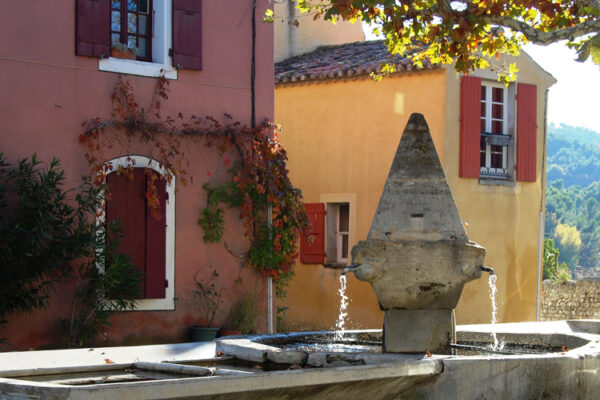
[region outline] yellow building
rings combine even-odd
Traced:
[[[288,55],[296,55],[275,64],[275,121],[284,127],[281,139],[288,152],[291,179],[303,192],[305,202],[313,209],[325,208],[322,231],[316,233],[312,249],[304,248],[284,305],[289,307],[285,321],[289,329],[328,329],[334,326],[339,312],[338,279],[352,246],[366,237],[400,138],[409,116],[416,111],[425,115],[454,198],[470,239],[487,248],[486,264],[494,268],[498,276],[498,321],[503,322],[535,320],[540,277],[538,270],[539,239],[543,232],[546,132],[545,114],[548,89],[556,80],[524,53],[515,59],[519,69],[518,82],[505,87],[497,82],[497,75],[491,70],[479,70],[466,77],[457,74],[452,67],[426,65],[420,70],[405,59],[393,59],[399,71],[377,83],[368,74],[390,59],[381,41],[327,45],[301,55],[276,47],[276,59]],[[347,293],[349,298],[348,317],[349,328],[374,328],[382,326],[382,315],[371,287],[349,275]],[[457,323],[488,323],[492,314],[488,282],[485,277],[466,285],[456,312]],[[493,67],[500,68],[509,64],[513,59],[502,57]],[[344,43],[343,36],[327,39],[329,43]],[[323,249],[317,248],[321,238]]]

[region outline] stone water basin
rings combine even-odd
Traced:
[[[10,370],[0,363],[0,399],[299,399],[382,399],[429,398],[433,399],[520,398],[596,398],[600,385],[600,321],[560,321],[558,322],[459,326],[456,331],[459,342],[485,346],[492,342],[490,332],[493,327],[501,341],[508,341],[514,344],[548,348],[554,352],[535,354],[490,354],[468,355],[387,354],[371,351],[340,351],[340,343],[330,346],[321,340],[331,332],[300,333],[228,338],[217,341],[217,351],[224,356],[207,359],[190,359],[171,357],[168,362],[139,362],[71,367]],[[369,346],[375,346],[381,330],[350,331],[346,337]],[[308,343],[311,338],[316,339],[309,351],[284,350],[289,343]]]

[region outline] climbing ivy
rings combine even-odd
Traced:
[[[207,196],[206,206],[201,210],[198,222],[204,233],[203,241],[211,243],[221,242],[224,229],[224,211],[221,207],[238,208],[244,225],[245,235],[250,238],[251,246],[248,255],[248,263],[266,276],[271,276],[276,279],[290,276],[298,254],[296,245],[301,231],[308,226],[308,220],[303,204],[300,190],[292,186],[286,166],[287,155],[278,139],[279,127],[267,121],[254,128],[243,125],[226,113],[221,121],[211,116],[200,117],[195,115],[186,118],[180,111],[176,117],[162,117],[162,102],[168,99],[168,80],[159,77],[151,103],[148,108],[139,107],[131,84],[119,76],[111,97],[113,106],[112,119],[106,121],[97,118],[84,122],[85,129],[80,138],[93,180],[98,186],[103,183],[107,174],[113,171],[113,165],[105,163],[106,158],[105,152],[118,144],[127,149],[134,142],[154,145],[150,147],[151,156],[165,169],[168,183],[177,176],[183,185],[187,184],[189,174],[185,168],[190,162],[182,145],[182,138],[191,138],[215,149],[221,157],[229,179],[225,182],[212,181],[203,186]],[[150,186],[146,195],[149,206],[156,210],[161,204]],[[135,163],[130,159],[128,165],[118,168],[116,172],[127,175]],[[212,177],[212,172],[207,169],[207,175]]]

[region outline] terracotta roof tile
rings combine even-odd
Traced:
[[[275,84],[312,80],[322,80],[363,75],[368,75],[372,72],[379,72],[383,63],[390,62],[390,56],[382,39],[377,41],[369,41],[357,42],[339,45],[322,46],[312,52],[290,58],[275,64]],[[419,69],[407,58],[402,58],[396,55],[391,60],[395,64],[398,72]],[[431,69],[437,66],[425,62],[422,69]]]

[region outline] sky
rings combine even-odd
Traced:
[[[542,68],[554,76],[559,81],[550,88],[548,104],[548,124],[553,123],[558,125],[562,123],[573,126],[586,128],[600,133],[600,66],[593,64],[590,59],[584,63],[577,62],[575,52],[561,43],[557,43],[547,46],[541,46],[529,44],[524,49]],[[362,26],[368,40],[377,39],[368,27]]]
[[[555,77],[559,81],[549,89],[548,122],[558,124],[563,123],[573,126],[585,127],[600,133],[600,66],[593,64],[590,59],[584,63],[574,61],[576,53],[560,43],[547,46],[527,45],[524,49],[540,66]]]

